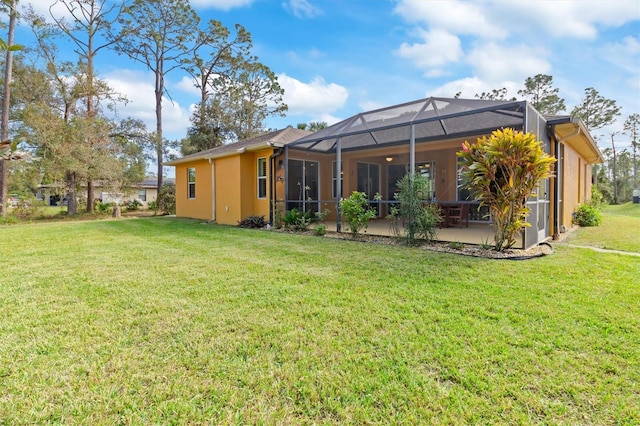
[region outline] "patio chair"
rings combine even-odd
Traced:
[[[469,203],[464,203],[459,205],[451,206],[449,208],[446,216],[447,226],[463,228],[463,222],[468,229],[469,223]]]

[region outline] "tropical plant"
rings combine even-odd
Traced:
[[[243,228],[262,228],[266,226],[265,216],[263,215],[259,216],[255,215],[251,215],[240,221],[239,221],[237,226]]]
[[[350,197],[341,199],[340,204],[340,210],[346,221],[349,229],[354,237],[358,236],[361,230],[367,229],[369,220],[374,219],[377,215],[376,210],[368,207],[368,201],[367,196],[364,192],[353,191]],[[375,196],[379,199],[379,195]]]
[[[490,137],[484,136],[474,144],[465,141],[457,155],[462,160],[461,175],[463,184],[480,203],[489,208],[495,228],[495,249],[502,252],[515,244],[517,235],[530,225],[526,220],[529,210],[526,204],[527,198],[535,195],[534,191],[539,181],[552,175],[551,166],[556,160],[544,152],[542,145],[533,134],[516,131],[510,128],[494,131]]]
[[[295,231],[308,231],[310,224],[316,220],[316,216],[313,212],[309,211],[304,212],[296,208],[294,208],[286,212],[282,220],[285,224],[285,228],[291,229]]]
[[[395,199],[399,201],[399,214],[404,220],[405,224],[404,228],[407,241],[408,244],[413,244],[416,238],[422,238],[432,242],[435,238],[437,225],[443,221],[437,206],[429,203],[431,195],[431,188],[429,180],[424,176],[419,173],[405,175],[397,184],[398,193],[394,194]]]

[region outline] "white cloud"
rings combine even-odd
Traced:
[[[461,98],[474,98],[474,94],[479,94],[483,92],[491,91],[495,87],[487,83],[476,77],[471,77],[449,82],[441,86],[426,93],[426,96],[444,97],[453,98],[457,93],[461,93]]]
[[[399,0],[394,10],[408,22],[446,30],[453,34],[472,35],[490,39],[503,39],[510,34],[519,34],[525,31],[534,34],[544,34],[556,37],[566,37],[584,39],[592,39],[596,37],[600,27],[616,27],[640,19],[640,10],[637,0],[622,0],[610,1],[594,0],[572,1],[506,0],[472,1],[445,1]]]
[[[210,8],[222,10],[227,11],[236,8],[247,6],[251,4],[255,0],[190,0],[190,4],[195,8],[204,9]]]
[[[363,101],[358,103],[359,108],[360,107],[361,111],[370,111],[380,109],[389,106],[388,104],[374,101]]]
[[[467,99],[476,99],[475,95],[485,92],[490,92],[495,89],[507,88],[507,98],[518,97],[517,92],[521,88],[522,84],[511,81],[489,82],[483,80],[477,77],[469,77],[449,82],[437,88],[431,90],[426,93],[426,96],[443,97],[451,98],[460,92],[460,98]]]
[[[201,94],[200,90],[196,87],[195,83],[196,83],[195,79],[191,76],[185,75],[179,82],[174,85],[174,87],[190,95],[197,96],[199,100]]]
[[[504,38],[506,34],[502,21],[495,22],[488,18],[485,11],[488,5],[465,1],[444,1],[400,0],[394,11],[409,22],[427,25],[430,28],[439,28],[455,34],[468,34],[480,36],[487,38]]]
[[[599,56],[611,63],[623,69],[636,77],[640,77],[640,40],[632,36],[628,36],[618,43],[608,44],[603,47]]]
[[[278,81],[281,87],[285,90],[284,101],[289,107],[287,116],[306,115],[315,115],[328,114],[342,107],[348,99],[348,90],[344,87],[335,83],[326,83],[322,77],[317,76],[309,83],[304,83],[283,73],[278,75]]]
[[[52,24],[54,21],[51,15],[52,13],[58,19],[64,19],[68,21],[73,20],[73,17],[67,8],[62,3],[58,2],[54,3],[50,1],[38,0],[40,1],[32,1],[24,3],[20,2],[18,4],[19,8],[24,11],[29,6],[33,7],[33,11],[45,18],[45,21]]]
[[[545,52],[525,45],[509,46],[502,46],[492,42],[485,44],[479,45],[473,50],[469,54],[467,58],[468,63],[475,69],[475,73],[480,79],[490,82],[513,81],[523,81],[528,76],[539,74],[545,74],[550,71],[551,66],[547,60],[543,58]]]
[[[504,23],[515,33],[523,24],[531,29],[558,37],[566,37],[586,39],[592,39],[597,36],[599,27],[604,26],[616,27],[640,18],[640,10],[637,0],[600,1],[596,0],[543,2],[531,0],[517,1],[500,0],[486,4],[495,20],[500,16],[510,16],[514,18]]]
[[[431,73],[448,63],[456,62],[462,57],[463,53],[459,38],[443,30],[436,29],[429,31],[419,30],[419,35],[425,42],[412,44],[402,43],[396,54],[413,62],[418,68],[430,70]]]
[[[313,5],[307,0],[290,0],[287,2],[282,3],[283,8],[298,18],[313,18],[317,16],[322,15],[322,10],[317,7]]]
[[[325,122],[330,126],[343,120],[344,119],[340,118],[334,116],[330,114],[321,114],[319,118],[310,120],[310,122],[316,121]]]
[[[154,78],[152,73],[122,69],[103,76],[109,86],[119,93],[127,96],[128,102],[118,106],[118,112],[121,117],[129,116],[142,120],[150,131],[156,130],[155,104],[154,87],[153,83]],[[189,111],[167,98],[163,96],[163,133],[169,138],[180,138],[184,136],[189,125]]]

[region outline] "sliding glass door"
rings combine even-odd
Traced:
[[[319,212],[319,166],[317,161],[311,161],[290,159],[288,162],[288,180],[287,211],[296,208],[301,211]]]

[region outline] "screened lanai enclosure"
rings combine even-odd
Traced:
[[[552,154],[546,119],[525,101],[502,101],[438,98],[433,97],[359,114],[286,145],[279,161],[280,168],[284,170],[283,186],[276,186],[275,201],[279,211],[294,209],[314,212],[330,210],[329,220],[335,222],[336,231],[341,231],[343,227],[338,207],[340,198],[347,197],[354,191],[364,192],[377,212],[379,226],[370,226],[368,233],[385,233],[389,229],[383,223],[391,205],[397,203],[394,194],[398,191],[397,182],[408,173],[421,173],[429,182],[429,193],[424,203],[437,203],[443,213],[444,219],[441,235],[447,233],[446,227],[454,225],[457,233],[455,239],[462,242],[480,242],[464,238],[479,229],[492,235],[491,218],[485,208],[481,208],[460,185],[458,160],[456,154],[465,140],[471,142],[500,128],[507,128],[534,133],[544,144],[546,152]],[[520,242],[521,247],[530,247],[550,236],[550,182],[546,180],[540,183],[537,195],[530,198],[528,203],[531,210],[528,220],[532,226],[527,229]],[[456,215],[456,221],[449,220],[449,213]],[[382,197],[379,201],[373,200],[377,193]],[[461,210],[465,217],[459,218]]]

